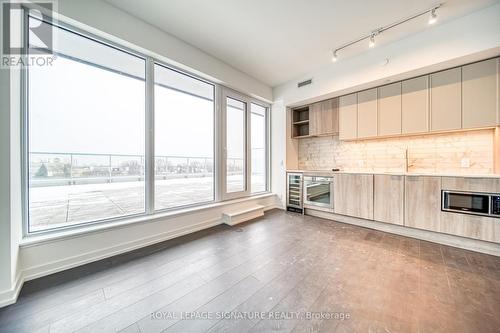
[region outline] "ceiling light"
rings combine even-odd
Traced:
[[[371,48],[375,47],[375,37],[384,32],[390,29],[392,29],[410,21],[425,15],[429,15],[429,24],[434,24],[438,20],[437,10],[442,7],[445,3],[441,3],[434,6],[410,16],[400,19],[400,20],[374,30],[369,34],[360,37],[344,44],[335,48],[333,54],[332,58],[332,62],[338,61],[337,52],[360,42],[363,42],[369,39],[369,47]]]
[[[331,61],[332,59],[332,62],[336,62],[338,59],[337,51],[335,50],[333,53],[332,57]]]
[[[375,46],[375,34],[372,34],[370,37],[369,43],[369,47],[372,48]]]
[[[437,14],[436,12],[437,8],[433,8],[435,9],[432,9],[430,14],[428,23],[431,25],[435,23],[436,23],[437,19]]]

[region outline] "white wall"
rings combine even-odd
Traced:
[[[132,46],[142,48],[144,53],[159,57],[163,60],[204,77],[255,97],[271,102],[273,98],[271,87],[234,68],[218,59],[153,26],[146,23],[103,1],[97,0],[58,0],[57,11],[66,18],[72,19],[77,27],[91,27],[95,34],[102,35],[104,31],[111,39],[120,39],[127,42]]]
[[[398,80],[495,56],[500,54],[500,3],[482,10],[428,29],[422,32],[396,42],[372,49],[358,56],[347,59],[340,58],[337,62],[274,88],[273,121],[272,127],[274,131],[273,136],[286,138],[286,123],[284,115],[287,106],[295,106],[326,99],[386,83],[390,80]],[[279,161],[286,161],[286,145],[285,141],[278,141],[274,147],[273,158]],[[273,181],[275,192],[284,197],[285,185]],[[313,77],[313,84],[304,88],[297,88],[297,82]],[[283,175],[275,175],[275,179],[285,179]],[[382,65],[387,57],[390,61],[386,66]],[[292,140],[288,140],[289,148]]]

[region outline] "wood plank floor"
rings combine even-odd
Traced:
[[[314,332],[500,332],[500,258],[431,243],[331,221],[274,210],[263,217],[237,227],[220,226],[26,283],[16,304],[0,309],[0,332]]]

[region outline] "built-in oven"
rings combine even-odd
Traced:
[[[476,192],[453,191],[443,190],[442,193],[442,210],[445,211],[494,217],[500,218],[500,194],[496,194]]]
[[[309,176],[305,175],[303,179],[303,184],[304,208],[310,208],[319,207],[330,210],[333,210],[333,177],[315,176]]]

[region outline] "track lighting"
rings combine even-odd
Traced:
[[[437,19],[437,14],[436,12],[437,8],[433,8],[435,9],[432,9],[430,14],[428,23],[431,25],[435,23],[436,23]]]
[[[369,47],[372,48],[375,46],[375,34],[372,34],[370,37],[369,43]]]
[[[429,18],[428,23],[432,25],[437,21],[438,16],[437,11],[444,3],[440,3],[430,8],[410,16],[388,25],[379,28],[372,31],[370,34],[362,36],[341,46],[334,49],[331,61],[335,63],[338,59],[337,52],[354,44],[364,41],[369,40],[369,48],[375,47],[375,37],[381,33],[398,26],[407,22],[425,15],[429,14]]]
[[[337,51],[335,51],[337,50],[333,51],[332,60],[331,58],[332,62],[336,62],[338,58]]]

